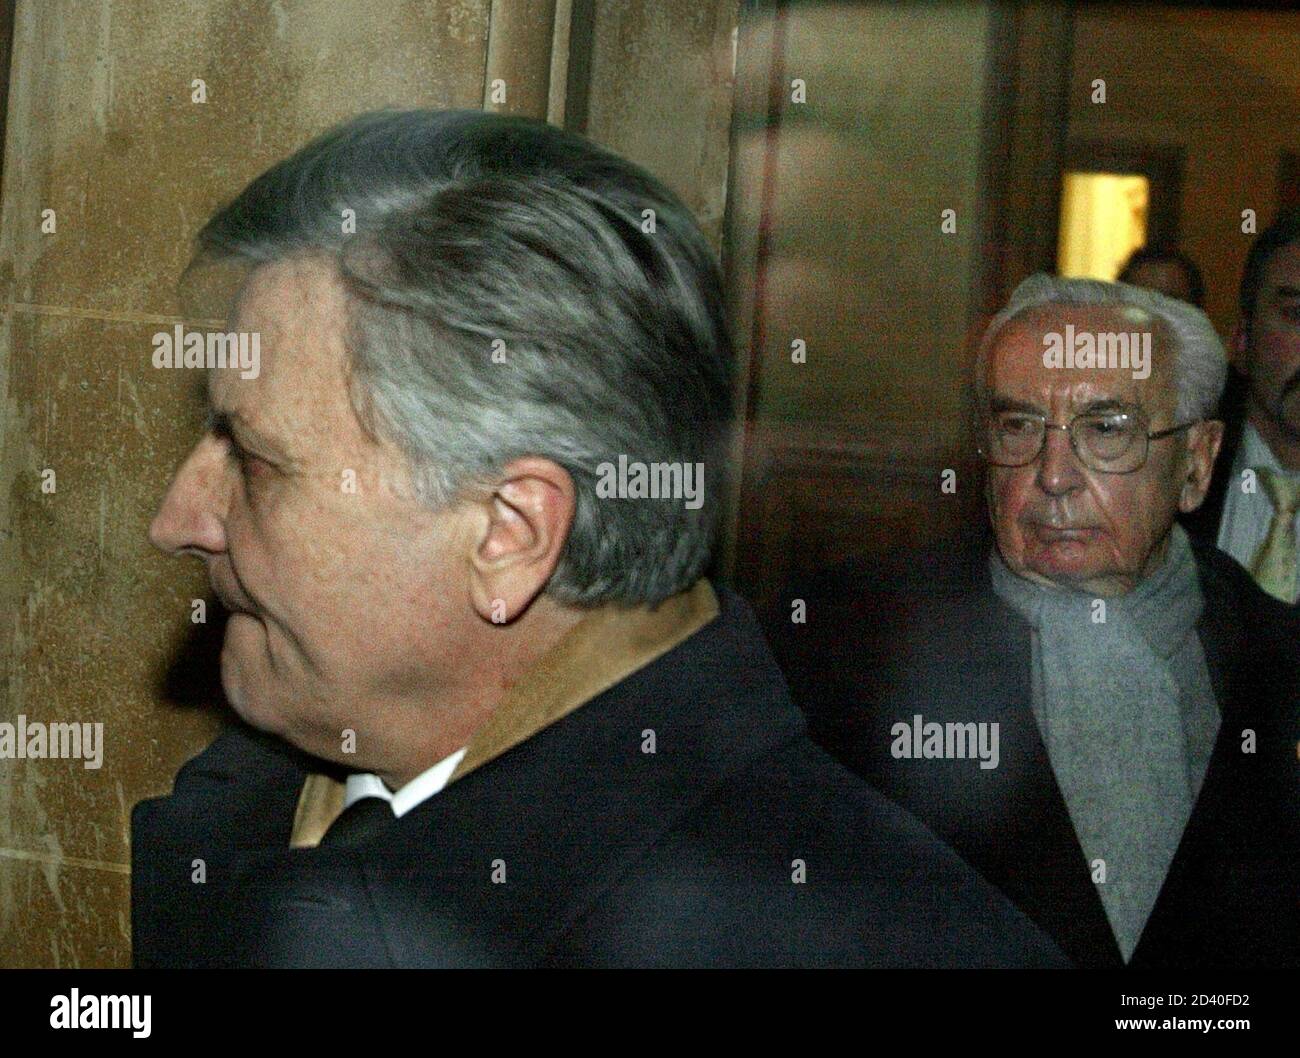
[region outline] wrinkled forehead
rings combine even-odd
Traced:
[[[995,334],[984,362],[984,387],[989,400],[1001,396],[1044,405],[1054,398],[1076,406],[1105,401],[1136,404],[1153,413],[1172,410],[1176,402],[1174,347],[1165,322],[1140,308],[1129,306],[1076,307],[1055,305],[1035,307],[1017,315]],[[1149,350],[1148,373],[1140,369],[1142,350]]]
[[[256,340],[259,361],[256,377],[248,378],[238,365],[208,371],[209,398],[214,407],[251,413],[274,408],[278,417],[290,417],[300,424],[341,411],[346,406],[347,366],[344,344],[346,300],[331,265],[319,258],[297,257],[254,266],[232,266],[221,279],[211,282],[207,295],[215,308],[217,298],[226,297],[225,325],[230,333]]]
[[[252,267],[244,266],[241,281],[229,302],[228,317],[232,326],[254,327],[277,333],[290,333],[303,328],[319,328],[324,321],[341,315],[343,292],[332,264],[323,257],[301,255],[288,257]]]

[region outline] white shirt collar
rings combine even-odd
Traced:
[[[345,785],[344,808],[349,807],[356,801],[367,796],[377,796],[390,802],[395,816],[399,818],[421,803],[440,792],[447,784],[466,751],[465,747],[445,758],[414,778],[395,792],[390,791],[381,779],[373,773],[359,773],[348,776]]]

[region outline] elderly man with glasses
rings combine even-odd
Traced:
[[[1210,546],[1193,545],[1175,518],[1203,501],[1223,434],[1212,418],[1227,372],[1222,344],[1202,311],[1157,293],[1121,284],[1038,275],[1024,282],[990,325],[979,348],[974,383],[991,537],[988,532],[889,564],[832,571],[805,593],[806,623],[772,629],[791,682],[823,743],[937,831],[1085,966],[1294,965],[1300,957],[1297,732],[1300,630],[1292,612],[1260,591],[1241,567]]]

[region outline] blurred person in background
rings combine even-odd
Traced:
[[[1118,281],[1153,290],[1203,308],[1205,292],[1203,276],[1197,265],[1183,251],[1144,246],[1133,253],[1119,272]]]
[[[1283,211],[1255,240],[1248,255],[1240,289],[1240,317],[1230,341],[1235,370],[1221,411],[1226,427],[1223,450],[1204,506],[1184,519],[1190,532],[1200,539],[1213,542],[1245,567],[1264,591],[1293,607],[1300,602],[1300,208]]]

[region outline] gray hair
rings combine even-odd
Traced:
[[[348,336],[353,406],[363,427],[394,442],[404,452],[423,502],[439,508],[521,455],[549,458],[570,473],[577,494],[573,525],[547,594],[573,604],[657,602],[693,584],[709,562],[726,474],[735,367],[718,263],[686,206],[646,171],[583,138],[536,120],[475,111],[389,110],[362,115],[333,129],[263,174],[210,220],[200,234],[196,262],[234,258],[262,264],[295,254],[327,254],[349,294]],[[690,509],[679,499],[602,499],[597,490],[600,464],[617,464],[620,455],[646,464],[706,465],[711,499]],[[356,235],[343,233],[344,210],[354,210]]]
[[[1215,414],[1228,377],[1225,347],[1206,314],[1191,304],[1142,287],[1085,278],[1060,278],[1037,272],[1017,286],[1006,306],[993,318],[984,333],[976,359],[975,385],[980,405],[984,406],[988,356],[999,333],[1009,322],[1024,312],[1045,306],[1132,308],[1140,309],[1163,322],[1173,342],[1175,357],[1176,405],[1174,414],[1178,423],[1210,417]]]

